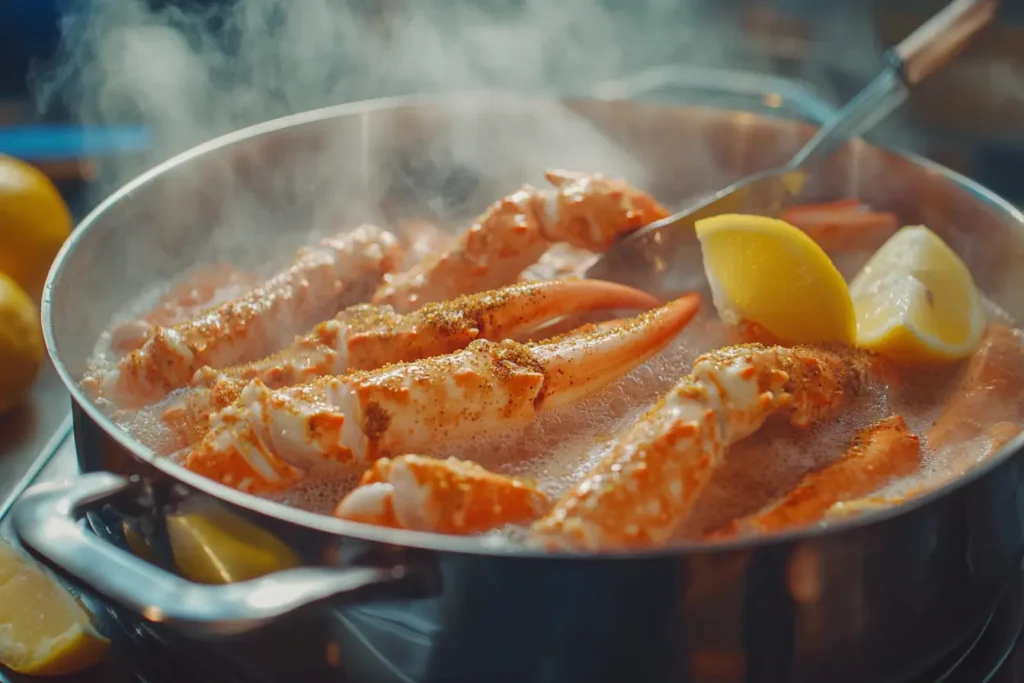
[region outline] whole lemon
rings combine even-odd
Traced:
[[[0,155],[0,271],[10,276],[27,292],[35,298],[40,294],[52,261],[73,228],[71,215],[59,192],[47,176],[32,165],[6,155]]]
[[[0,273],[0,413],[6,412],[20,403],[30,390],[41,368],[44,357],[44,347],[36,308],[29,296],[13,279]]]

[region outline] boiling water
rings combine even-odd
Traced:
[[[170,455],[185,445],[178,443],[161,418],[167,407],[179,397],[184,390],[179,390],[171,394],[164,400],[136,411],[123,411],[101,398],[96,402],[111,418],[114,422],[141,443],[160,455]],[[190,274],[205,269],[197,267],[182,274],[173,282],[166,282],[141,292],[127,303],[106,331],[102,333],[93,348],[88,365],[93,372],[106,372],[114,369],[121,355],[113,349],[113,332],[120,323],[144,319],[179,282],[188,282]],[[214,290],[206,305],[211,308],[245,295],[247,289],[238,284],[229,283]]]
[[[881,419],[896,414],[903,416],[911,432],[921,434],[932,424],[941,407],[940,403],[920,403],[892,400],[880,389],[849,404],[837,418],[817,424],[807,430],[799,430],[781,421],[771,421],[754,435],[732,446],[722,467],[714,473],[708,486],[698,499],[691,517],[679,531],[681,537],[696,536],[722,526],[732,520],[759,510],[789,492],[808,471],[824,466],[842,457],[856,434]]]
[[[421,454],[443,457],[455,457],[476,461],[491,471],[534,479],[546,493],[556,497],[571,488],[613,446],[615,433],[634,422],[686,373],[701,353],[728,343],[727,331],[705,312],[700,315],[665,350],[597,393],[573,405],[545,412],[525,427],[463,441],[438,444],[438,449]],[[292,490],[276,495],[276,499],[307,510],[328,513],[354,482],[344,477],[312,475]]]
[[[707,304],[701,314],[663,351],[597,393],[576,404],[541,414],[533,423],[521,428],[461,442],[438,444],[438,448],[423,454],[473,460],[493,471],[532,479],[555,499],[576,485],[614,445],[616,436],[635,422],[688,371],[701,353],[735,342]],[[909,390],[890,397],[882,388],[851,403],[837,419],[800,431],[780,420],[771,422],[753,436],[733,446],[697,502],[690,519],[679,531],[679,538],[691,538],[765,506],[792,488],[803,475],[842,456],[855,434],[885,416],[901,414],[914,434],[926,433],[958,380],[962,364],[938,370],[909,374],[903,379]],[[989,445],[986,439],[979,439],[935,453],[923,443],[923,463],[918,473],[879,490],[878,496],[897,496],[924,486],[937,486],[950,479],[950,462],[982,461]],[[356,483],[355,479],[328,472],[311,472],[300,484],[271,498],[309,511],[327,514]],[[157,453],[172,454],[184,445],[175,442],[159,417],[169,403],[178,397],[177,391],[164,402],[133,413],[109,411],[119,425]],[[859,270],[867,254],[849,256],[838,264],[846,276]],[[161,293],[150,293],[132,306],[132,312],[146,310]],[[97,344],[96,362],[110,362],[108,339]],[[990,319],[1010,323],[1008,316],[990,303]]]
[[[707,309],[666,350],[580,403],[544,413],[526,427],[460,442],[439,444],[437,449],[423,454],[472,460],[495,472],[530,478],[555,499],[576,485],[615,444],[616,435],[629,428],[690,369],[700,354],[735,341]],[[771,421],[753,436],[733,446],[697,502],[688,522],[679,531],[679,539],[693,538],[771,503],[793,488],[806,473],[842,457],[856,433],[893,414],[901,414],[913,434],[924,434],[935,420],[961,375],[962,363],[937,371],[903,373],[906,386],[896,398],[880,387],[850,403],[837,418],[801,431],[780,420]],[[878,495],[896,496],[927,485],[937,486],[948,479],[950,461],[962,462],[972,449],[980,462],[988,443],[980,439],[964,444],[955,444],[942,452],[934,452],[923,442],[923,461],[919,472],[879,491]],[[315,473],[293,489],[275,496],[275,500],[326,515],[355,483],[354,479]]]

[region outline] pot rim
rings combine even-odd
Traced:
[[[59,355],[53,328],[52,293],[83,236],[104,217],[108,210],[170,169],[224,147],[276,131],[314,122],[402,107],[427,105],[461,99],[473,101],[495,97],[551,101],[552,97],[532,96],[506,91],[476,90],[436,95],[402,95],[339,104],[280,117],[236,130],[195,146],[147,170],[109,195],[80,221],[58,253],[45,281],[41,304],[41,317],[46,351],[74,403],[109,436],[131,454],[166,475],[215,498],[253,512],[313,530],[378,543],[425,550],[477,555],[559,560],[613,559],[631,561],[674,556],[724,553],[835,537],[862,527],[878,524],[928,505],[969,485],[1002,465],[1024,449],[1024,432],[1015,436],[1000,453],[981,466],[940,487],[896,507],[884,508],[856,517],[767,536],[757,536],[713,542],[688,542],[650,551],[602,553],[553,552],[506,543],[489,543],[486,537],[463,537],[389,528],[339,519],[306,511],[239,491],[197,474],[143,446],[108,418],[88,397]],[[882,151],[902,158],[965,189],[1000,212],[1010,216],[1024,228],[1024,214],[994,192],[948,168],[910,152],[879,146]],[[643,103],[649,106],[730,111],[696,105]],[[564,102],[581,102],[588,98],[557,98]]]

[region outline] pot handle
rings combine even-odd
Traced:
[[[108,472],[87,473],[63,484],[35,486],[23,495],[12,511],[14,531],[25,547],[48,566],[104,596],[144,616],[148,621],[189,629],[193,635],[221,636],[247,633],[296,610],[330,598],[352,602],[395,593],[399,583],[408,576],[404,567],[293,568],[276,572],[255,579],[224,585],[198,584],[157,567],[101,539],[78,523],[88,508],[138,487],[139,483]]]

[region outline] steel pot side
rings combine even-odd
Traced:
[[[267,253],[287,254],[303,239],[302,228],[422,216],[426,206],[442,221],[465,219],[549,166],[598,170],[628,178],[670,204],[781,162],[814,131],[796,122],[745,113],[620,101],[555,101],[488,94],[442,99],[398,99],[335,107],[280,119],[228,135],[173,158],[121,189],[86,218],[58,256],[44,293],[43,316],[48,349],[73,398],[76,442],[84,476],[61,489],[32,491],[14,511],[16,530],[27,547],[53,566],[153,623],[178,624],[194,637],[248,633],[315,602],[341,609],[384,592],[413,610],[429,610],[434,629],[418,666],[443,680],[507,680],[496,670],[537,681],[537,664],[522,660],[523,647],[547,660],[553,680],[609,680],[646,671],[659,680],[746,680],[744,671],[778,671],[795,680],[878,678],[883,671],[921,665],[928,653],[966,637],[1017,570],[1024,545],[1021,439],[978,471],[905,507],[818,530],[713,546],[686,546],[631,556],[543,555],[488,546],[478,541],[374,528],[310,514],[236,492],[154,456],[107,420],[77,386],[94,341],[133,295],[196,264],[225,258],[243,265],[261,264]],[[988,296],[1014,316],[1024,318],[1024,216],[989,191],[931,162],[855,142],[824,164],[807,191],[808,198],[855,196],[936,231],[959,252]],[[111,530],[110,510],[123,517],[149,516],[161,528],[181,506],[222,508],[290,543],[305,566],[226,586],[196,586],[168,559],[161,568],[99,541],[71,522],[89,512],[94,527]],[[272,609],[253,596],[266,596],[266,581],[278,591]],[[352,632],[355,616],[330,619],[337,646],[338,619]],[[705,672],[712,660],[731,662],[718,677]],[[219,607],[207,614],[188,607],[202,603]],[[634,624],[632,635],[622,635],[622,623]]]

